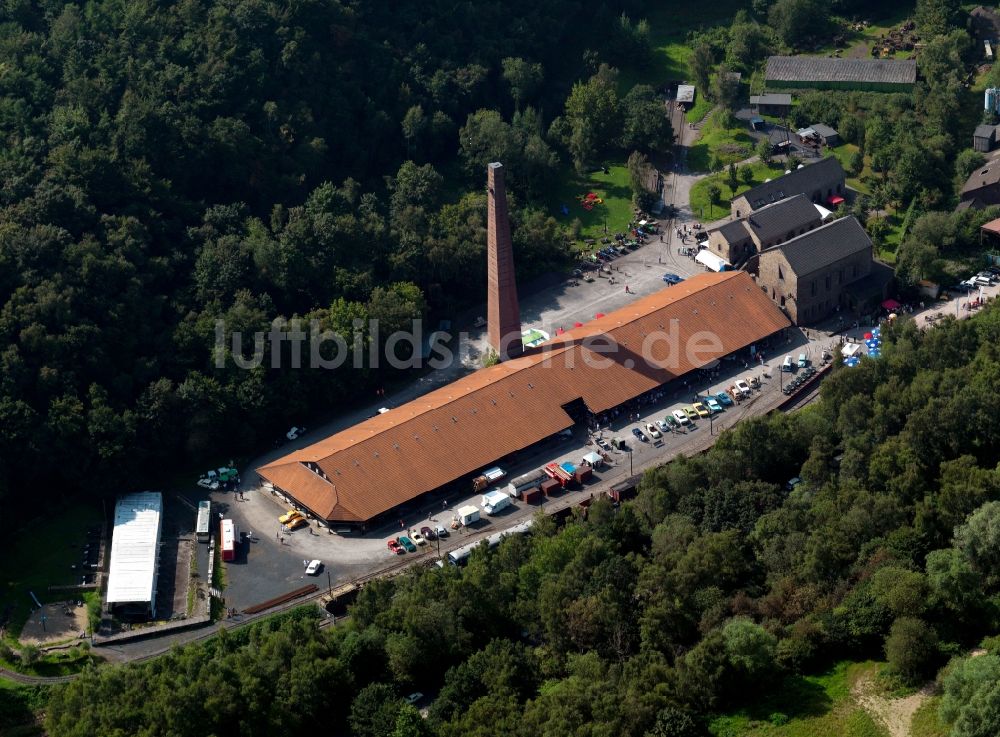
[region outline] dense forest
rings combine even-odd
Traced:
[[[301,317],[350,336],[354,318],[375,318],[391,330],[417,317],[444,318],[481,299],[485,277],[484,163],[501,158],[509,167],[518,267],[525,278],[568,263],[564,230],[546,208],[547,187],[571,161],[566,144],[547,133],[553,119],[572,142],[574,162],[590,166],[609,150],[640,150],[672,140],[650,87],[628,89],[630,124],[622,110],[615,70],[601,64],[612,47],[648,45],[648,28],[626,14],[641,10],[641,3],[571,1],[506,3],[209,1],[52,3],[14,0],[0,9],[0,128],[4,143],[0,164],[0,496],[27,487],[65,490],[131,487],[178,464],[251,452],[292,421],[333,410],[387,381],[374,370],[352,372],[215,369],[215,323],[224,319],[228,331],[267,331],[273,321]],[[602,136],[591,136],[589,102],[597,95],[605,102]]]
[[[911,320],[887,332],[884,357],[839,370],[823,384],[821,401],[802,411],[741,422],[704,455],[675,461],[645,474],[637,499],[616,508],[605,500],[591,505],[588,516],[557,528],[551,519],[540,519],[533,536],[505,540],[495,551],[478,550],[466,568],[434,568],[367,585],[343,625],[319,630],[309,613],[183,649],[150,664],[94,670],[51,696],[46,725],[53,737],[102,735],[226,735],[309,734],[320,728],[365,737],[508,735],[530,737],[691,737],[704,734],[710,716],[753,703],[765,693],[791,689],[796,676],[845,657],[885,659],[899,683],[918,684],[997,629],[1000,586],[1000,428],[996,423],[1000,310],[994,307],[969,321],[952,320],[922,334]],[[967,661],[957,657],[944,670],[941,715],[956,737],[986,737],[1000,733],[1000,658],[992,654]],[[434,695],[426,720],[400,698],[416,689]],[[795,474],[803,481],[788,492],[784,483]]]

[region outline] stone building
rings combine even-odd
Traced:
[[[799,194],[779,201],[750,214],[742,219],[727,223],[709,232],[708,248],[717,255],[738,267],[760,251],[802,234],[821,225],[821,214],[815,205],[804,195]]]
[[[866,292],[881,293],[888,283],[866,285],[873,270],[873,245],[865,230],[854,217],[845,217],[809,231],[783,243],[760,251],[757,283],[786,313],[795,324],[810,324],[826,318],[842,307],[851,310],[861,309],[870,295]]]
[[[845,173],[839,161],[831,156],[810,165],[804,165],[783,175],[745,191],[731,200],[731,218],[739,219],[776,202],[802,193],[815,204],[824,204],[837,199],[842,200],[845,194]]]

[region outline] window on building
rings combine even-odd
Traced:
[[[817,288],[817,284],[816,280],[812,280],[810,290],[811,288],[811,296],[816,296]]]
[[[826,290],[830,290],[831,286],[831,277],[828,273],[825,277],[825,286]]]
[[[783,271],[780,265],[778,267],[778,279],[783,281],[784,279]]]
[[[785,298],[786,297],[782,296],[780,298],[780,306],[783,307],[785,306]]]
[[[858,273],[858,268],[857,264],[853,264],[855,265],[852,265],[852,277],[857,277]]]
[[[844,272],[843,269],[839,269],[838,272],[838,276],[837,283],[838,285],[843,283],[844,276]]]

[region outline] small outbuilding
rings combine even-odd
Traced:
[[[694,105],[695,101],[696,90],[693,85],[679,84],[677,90],[677,95],[676,99],[677,103],[686,109],[690,109]]]
[[[786,117],[790,114],[792,102],[792,98],[791,94],[785,93],[765,93],[760,95],[751,95],[749,101],[750,101],[751,109],[756,111],[759,115],[764,115],[782,118]]]

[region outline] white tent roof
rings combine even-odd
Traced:
[[[818,204],[814,204],[814,206],[818,212],[821,219],[821,222],[825,222],[829,217],[833,215],[833,211],[830,210]]]
[[[841,351],[844,358],[849,358],[860,352],[863,344],[857,343],[850,343],[850,342],[843,345]]]
[[[162,495],[158,492],[141,492],[121,497],[116,504],[111,551],[107,598],[107,604],[120,603],[147,602],[155,608],[156,581],[162,507]]]
[[[583,460],[591,465],[599,465],[603,463],[603,459],[598,453],[594,452],[590,452],[583,456]]]
[[[726,260],[712,253],[706,249],[702,249],[696,256],[695,260],[712,270],[718,272],[724,271],[729,264]]]

